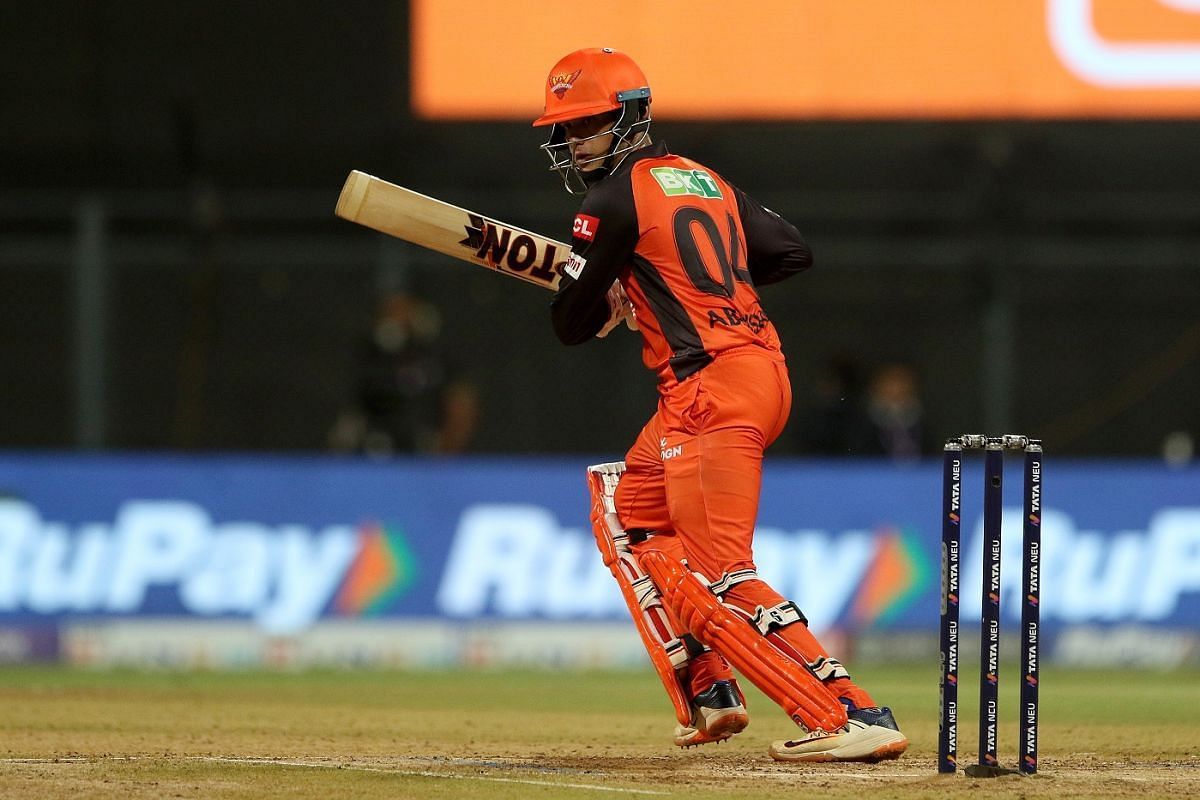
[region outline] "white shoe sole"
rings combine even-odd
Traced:
[[[677,746],[688,747],[713,742],[723,741],[744,730],[749,725],[749,717],[744,707],[740,706],[733,708],[708,711],[704,718],[704,728],[688,727],[677,724],[674,741]]]
[[[850,731],[817,738],[789,741],[773,742],[768,751],[772,758],[778,761],[816,763],[841,761],[874,762],[898,758],[908,748],[908,740],[902,733],[882,726],[852,726]]]

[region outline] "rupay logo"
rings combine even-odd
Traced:
[[[331,525],[318,530],[295,524],[273,526],[251,521],[216,523],[201,505],[181,500],[130,500],[121,505],[112,523],[83,523],[73,535],[64,524],[44,520],[34,506],[22,501],[0,501],[0,613],[31,612],[38,614],[136,614],[151,611],[164,589],[175,598],[181,612],[202,617],[231,615],[251,617],[262,629],[276,633],[292,633],[308,627],[322,614],[360,551],[363,537],[350,525]]]

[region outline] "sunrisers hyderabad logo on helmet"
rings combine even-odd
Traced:
[[[583,69],[578,69],[570,73],[562,73],[551,75],[548,80],[550,90],[557,98],[561,100],[567,91],[571,89],[575,80],[578,78]]]

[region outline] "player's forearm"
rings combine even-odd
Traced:
[[[755,286],[779,282],[812,266],[813,258],[811,249],[796,227],[774,212],[767,209],[744,193],[735,189],[739,210],[746,239],[749,271]]]
[[[560,341],[567,345],[581,344],[595,337],[609,319],[609,308],[602,295],[598,298],[583,294],[584,287],[572,286],[558,292],[551,302],[551,317],[554,330]]]
[[[610,213],[605,221],[615,223],[603,226],[600,236],[593,236],[589,239],[576,234],[572,255],[564,269],[557,291],[551,303],[551,313],[554,330],[561,341],[569,345],[580,344],[598,336],[610,320],[613,309],[607,298],[611,288],[631,255],[636,239],[624,234]],[[597,218],[591,217],[591,225],[602,225]]]
[[[810,247],[797,231],[794,236],[785,241],[780,247],[776,247],[769,255],[757,254],[751,249],[749,260],[749,270],[754,284],[759,286],[778,282],[810,268],[813,264],[813,255]]]

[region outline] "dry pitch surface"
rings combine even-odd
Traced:
[[[913,745],[902,760],[874,765],[781,765],[766,757],[766,744],[795,730],[762,696],[751,695],[752,727],[728,744],[678,751],[669,741],[674,716],[651,673],[439,672],[172,673],[96,672],[50,668],[0,669],[0,797],[241,798],[288,797],[429,798],[748,798],[1049,798],[1200,797],[1200,675],[1193,671],[1167,674],[1044,670],[1040,775],[984,780],[935,775],[936,674],[928,668],[860,669],[861,681],[894,708]],[[965,683],[960,725],[962,764],[975,752],[977,714]],[[1015,762],[1015,695],[1003,692],[1001,747],[1006,760]]]

